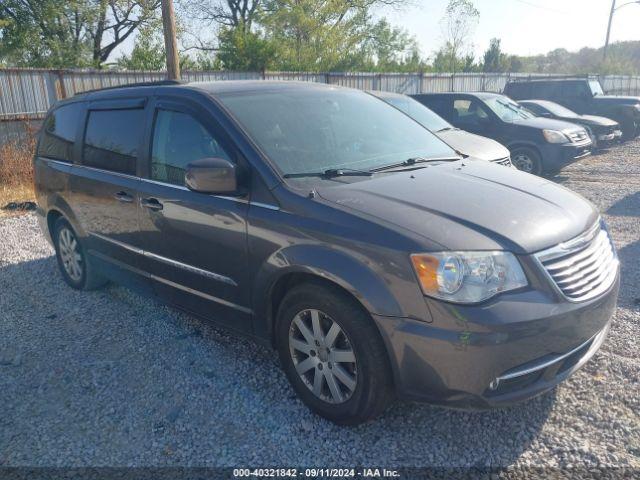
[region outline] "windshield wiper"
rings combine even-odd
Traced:
[[[420,163],[424,163],[444,161],[457,161],[462,159],[459,157],[451,157],[433,158],[429,158],[416,157],[407,159],[403,162],[384,166],[376,168],[371,170],[371,172],[378,172],[383,171],[394,168],[401,167],[410,167]]]
[[[371,176],[374,174],[370,171],[358,170],[355,169],[344,168],[340,169],[328,169],[322,172],[312,172],[290,173],[282,175],[285,178],[299,178],[308,177],[331,178],[345,176]]]

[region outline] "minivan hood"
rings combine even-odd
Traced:
[[[457,129],[435,132],[437,136],[449,145],[462,154],[483,160],[492,161],[501,160],[507,158],[510,154],[508,149],[494,140]]]
[[[318,196],[328,201],[382,220],[385,224],[409,231],[431,241],[426,248],[456,250],[486,250],[503,249],[521,254],[539,251],[577,236],[595,223],[599,214],[591,204],[575,193],[542,178],[494,164],[482,162],[462,161],[430,165],[423,169],[378,175],[368,180],[331,186],[317,187]]]
[[[552,119],[541,117],[535,117],[528,119],[519,119],[514,121],[513,124],[531,127],[539,129],[564,130],[576,130],[577,126],[572,123],[560,120]]]

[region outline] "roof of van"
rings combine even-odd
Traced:
[[[230,93],[246,93],[264,91],[275,92],[279,91],[331,89],[344,89],[345,87],[314,82],[294,81],[262,80],[223,80],[219,81],[199,82],[188,82],[166,81],[128,84],[81,92],[67,100],[95,100],[115,98],[125,95],[129,97],[138,94],[151,94],[166,89],[174,91],[187,90],[199,90],[214,95]]]

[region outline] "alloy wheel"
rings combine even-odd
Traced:
[[[82,278],[82,256],[79,244],[74,234],[70,229],[63,227],[59,232],[59,251],[61,260],[65,271],[74,282],[79,282]]]
[[[358,374],[355,354],[352,345],[344,331],[333,319],[323,312],[315,309],[308,309],[300,312],[294,317],[289,330],[289,350],[296,370],[304,384],[318,398],[329,403],[340,404],[349,400],[355,391],[358,380]]]
[[[532,158],[528,154],[524,153],[518,153],[512,158],[512,162],[515,167],[520,170],[529,173],[533,172],[534,168],[534,162]]]

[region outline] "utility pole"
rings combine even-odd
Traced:
[[[613,17],[615,12],[621,8],[629,5],[636,4],[640,5],[640,0],[632,0],[622,4],[616,7],[616,0],[612,0],[612,5],[609,18],[606,39],[603,54],[603,61],[606,61],[607,57],[610,40],[610,36],[612,24]]]
[[[180,80],[180,70],[179,57],[177,48],[176,35],[175,19],[174,15],[173,0],[162,0],[162,15],[164,36],[166,55],[167,71],[168,79],[173,80]]]
[[[612,0],[612,4],[609,18],[607,31],[605,44],[603,52],[603,62],[605,62],[607,58],[608,49],[612,24],[613,17],[616,9],[616,0]]]

